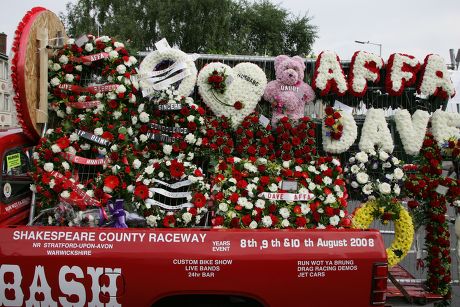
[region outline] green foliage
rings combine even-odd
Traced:
[[[143,50],[153,46],[156,41],[165,37],[171,45],[175,45],[185,52],[244,54],[274,55],[282,54],[307,56],[311,51],[312,44],[317,37],[317,27],[311,24],[311,18],[307,16],[294,16],[287,10],[268,0],[252,2],[240,0],[88,0],[79,0],[75,2],[66,4],[67,12],[61,16],[71,36],[76,37],[87,33],[108,35],[129,43],[134,50]]]

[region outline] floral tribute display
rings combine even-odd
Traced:
[[[205,127],[206,127],[205,110],[194,102],[193,98],[189,97],[180,96],[178,91],[172,88],[167,90],[157,92],[154,98],[149,102],[140,103],[137,110],[139,116],[132,116],[131,120],[139,134],[139,142],[138,147],[146,156],[160,158],[165,156],[172,157],[176,157],[180,154],[184,154],[189,161],[193,160],[196,155],[200,155],[200,148],[204,147],[207,143]]]
[[[135,102],[139,83],[131,81],[130,76],[136,73],[135,68],[137,61],[135,57],[129,55],[123,44],[107,36],[97,38],[88,34],[77,41],[69,39],[62,49],[58,49],[49,63],[49,101],[50,109],[56,112],[57,117],[64,119],[63,125],[69,127],[75,124],[92,125],[91,116],[86,116],[88,112],[98,118],[97,122],[101,124],[120,120],[129,104]]]
[[[212,111],[217,117],[224,116],[231,120],[231,126],[235,129],[243,121],[245,117],[251,114],[255,109],[264,92],[267,81],[264,71],[258,66],[252,63],[241,63],[232,68],[227,65],[217,62],[213,62],[203,67],[199,73],[197,80],[198,90],[204,102]]]
[[[368,153],[362,151],[357,153],[350,158],[345,171],[346,177],[351,187],[350,194],[355,194],[358,199],[364,202],[374,199],[383,199],[386,201],[393,198],[399,198],[405,178],[405,174],[401,161],[392,155],[380,150],[378,152],[373,150]]]
[[[207,202],[210,196],[209,192],[210,186],[205,180],[204,174],[201,169],[189,161],[185,161],[179,158],[170,160],[168,158],[151,160],[148,165],[136,179],[135,183],[127,188],[133,191],[133,204],[136,208],[146,219],[147,225],[151,227],[189,227],[198,225],[205,222],[203,218],[208,211],[207,206]]]
[[[274,146],[275,139],[272,133],[272,126],[268,123],[269,121],[267,118],[257,112],[255,112],[245,118],[241,124],[236,130],[235,152],[238,157],[245,158],[253,157],[266,158],[270,160],[274,160]]]
[[[312,86],[315,90],[319,91],[321,96],[327,95],[330,93],[334,93],[339,96],[343,96],[348,90],[348,84],[346,80],[344,72],[340,63],[340,59],[336,53],[331,51],[322,51],[318,57],[316,62],[314,74],[312,82]]]
[[[436,54],[431,54],[426,56],[424,63],[421,69],[421,81],[418,86],[417,91],[423,95],[428,96],[437,96],[442,99],[447,100],[451,97],[455,96],[455,88],[452,82],[449,77],[449,72],[443,58]]]
[[[276,134],[276,143],[275,154],[277,158],[284,162],[293,160],[300,165],[312,161],[317,154],[315,133],[316,125],[315,123],[311,121],[309,117],[304,117],[300,119],[296,123],[290,120],[286,117],[280,118],[280,120],[275,130]]]
[[[426,133],[429,120],[430,116],[428,112],[420,110],[415,111],[412,117],[408,111],[404,109],[398,109],[396,112],[394,117],[397,129],[399,133],[401,140],[403,146],[406,154],[414,156],[418,155],[422,146],[424,138]]]
[[[389,95],[396,96],[400,96],[406,87],[414,85],[416,81],[417,73],[420,69],[420,64],[418,60],[413,56],[399,53],[396,53],[389,56],[387,67],[387,73],[385,82],[386,84],[386,90]]]
[[[395,200],[384,207],[378,200],[371,200],[356,210],[354,214],[352,222],[353,228],[360,229],[368,229],[372,222],[377,219],[387,224],[390,219],[394,221],[395,229],[395,237],[393,241],[386,250],[387,254],[388,264],[391,267],[397,264],[406,256],[412,245],[414,234],[414,227],[410,213]],[[389,211],[388,208],[392,208]]]
[[[384,62],[382,58],[374,54],[363,51],[356,51],[353,56],[350,64],[349,77],[349,92],[354,96],[359,97],[363,97],[367,91],[367,82],[369,81],[374,83],[378,83],[380,79],[380,71],[384,66]]]
[[[426,230],[425,243],[427,254],[424,261],[428,269],[427,286],[431,292],[437,293],[449,298],[451,289],[450,283],[451,279],[450,234],[448,228],[448,220],[446,220],[447,206],[448,202],[454,204],[459,199],[460,191],[460,181],[456,179],[443,176],[441,150],[432,134],[428,133],[424,140],[417,164],[414,168],[413,173],[409,175],[405,185],[408,195],[413,198],[408,204],[412,211],[422,214],[421,223],[426,222],[425,226]]]
[[[123,44],[105,36],[97,38],[88,34],[76,40],[70,39],[62,49],[57,49],[49,63],[49,101],[50,109],[55,111],[61,127],[50,129],[40,141],[33,156],[33,177],[35,184],[32,188],[37,191],[38,197],[39,211],[65,204],[79,210],[84,210],[88,207],[100,207],[102,220],[107,220],[107,214],[102,208],[111,198],[127,199],[132,196],[126,188],[136,178],[132,164],[137,155],[133,145],[134,133],[130,117],[136,114],[138,87],[137,82],[132,82],[130,78],[135,72],[136,59],[129,55]]]
[[[165,39],[156,43],[157,49],[146,56],[140,64],[139,69],[139,74],[135,77],[140,83],[144,97],[154,95],[156,92],[168,89],[172,86],[179,96],[188,96],[192,94],[195,88],[197,71],[194,61],[194,56],[188,55],[182,51],[170,47]]]
[[[324,152],[325,151],[329,153],[338,154],[346,151],[353,144],[357,137],[357,126],[351,114],[342,111],[329,106],[325,108],[325,115],[322,126],[322,139]]]
[[[286,116],[291,120],[296,121],[303,117],[305,112],[305,105],[312,102],[315,97],[314,92],[310,86],[304,82],[304,72],[306,67],[303,59],[299,56],[289,57],[285,55],[280,55],[275,58],[274,64],[276,76],[276,80],[269,82],[264,92],[264,99],[272,104],[273,114],[271,123],[275,128],[277,123],[281,118]]]
[[[224,116],[218,117],[208,117],[206,123],[206,143],[204,146],[206,149],[206,153],[209,154],[215,161],[214,157],[217,157],[218,160],[220,156],[221,157],[226,157],[230,156],[233,152],[235,146],[232,135],[233,135],[233,130],[231,127],[231,120]]]
[[[337,228],[351,225],[347,217],[346,205],[347,193],[345,187],[345,182],[342,178],[342,169],[338,160],[331,157],[321,157],[302,166],[287,162],[280,165],[263,158],[240,159],[233,156],[221,161],[216,167],[212,190],[214,202],[216,207],[216,215],[212,221],[213,226],[219,228],[248,228],[252,229],[261,228]]]
[[[397,158],[381,150],[379,151],[359,152],[349,159],[349,163],[345,170],[346,176],[351,188],[350,194],[366,203],[357,209],[353,218],[353,227],[360,229],[367,229],[373,220],[378,218],[384,225],[393,220],[395,224],[395,238],[391,246],[387,249],[388,263],[390,267],[400,262],[407,254],[412,244],[414,233],[414,228],[411,217],[405,208],[400,204],[399,200],[405,177],[405,173],[402,167],[402,163]]]

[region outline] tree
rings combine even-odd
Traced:
[[[153,0],[146,1],[131,0],[79,0],[75,4],[67,3],[67,13],[61,16],[72,36],[77,37],[83,33],[102,34],[113,36],[120,40],[130,42],[133,50],[143,50],[153,46],[155,42],[164,37],[168,40],[171,45],[176,45],[185,52],[277,55],[283,53],[291,55],[299,54],[306,55],[310,53],[312,44],[317,37],[317,27],[311,23],[311,18],[307,16],[294,16],[287,10],[267,0],[252,2],[245,0]]]

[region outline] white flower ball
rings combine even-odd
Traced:
[[[50,162],[46,163],[45,162],[43,169],[47,172],[51,172],[54,168],[54,164],[52,163],[48,163]]]
[[[86,43],[85,45],[85,49],[88,53],[89,52],[93,51],[94,47],[92,43]]]

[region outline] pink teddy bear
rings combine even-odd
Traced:
[[[275,66],[276,80],[269,82],[264,91],[264,99],[272,104],[273,112],[271,123],[274,128],[278,121],[285,116],[295,121],[304,116],[304,110],[305,104],[312,102],[315,97],[314,92],[310,86],[303,81],[304,77],[305,63],[301,57],[295,56],[291,58],[285,55],[280,55],[275,58]]]

